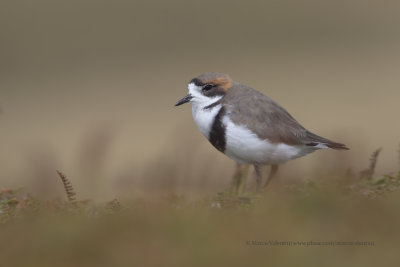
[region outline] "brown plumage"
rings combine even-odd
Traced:
[[[213,89],[206,93],[210,95],[217,94],[222,94],[223,98],[217,103],[211,104],[208,108],[220,103],[229,111],[229,117],[235,124],[244,125],[261,139],[266,140],[272,143],[283,143],[289,145],[296,145],[315,146],[321,143],[332,149],[348,149],[344,144],[338,143],[312,133],[307,130],[301,125],[278,103],[254,89],[248,86],[232,81],[229,75],[212,72],[202,74],[193,79],[202,84],[211,84],[216,85]]]

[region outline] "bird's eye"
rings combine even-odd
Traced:
[[[203,90],[207,91],[208,90],[209,90],[215,86],[214,84],[207,84],[203,86]]]

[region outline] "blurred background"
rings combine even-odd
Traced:
[[[202,72],[215,71],[229,74],[234,80],[250,85],[279,102],[304,126],[317,134],[346,144],[352,149],[348,152],[322,151],[286,164],[280,169],[280,180],[306,179],[317,173],[342,175],[350,168],[356,172],[366,167],[371,152],[380,147],[384,148],[376,168],[379,175],[398,168],[397,152],[400,136],[399,111],[400,85],[400,10],[398,1],[260,1],[185,1],[181,0],[161,1],[50,0],[22,1],[2,0],[0,7],[0,187],[24,187],[27,191],[44,198],[56,197],[64,194],[55,170],[60,169],[69,177],[80,198],[107,199],[114,196],[125,198],[152,196],[173,192],[189,198],[211,194],[229,188],[235,164],[214,149],[200,133],[192,119],[190,104],[175,109],[174,103],[187,93],[187,82]]]

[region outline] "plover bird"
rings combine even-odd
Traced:
[[[349,149],[343,144],[332,141],[312,133],[299,124],[283,107],[270,98],[250,87],[233,81],[228,75],[214,72],[208,72],[200,75],[192,79],[188,85],[189,93],[174,105],[178,106],[190,101],[192,105],[192,115],[200,131],[210,142],[214,147],[235,161],[240,164],[253,164],[256,172],[257,189],[261,185],[261,165],[271,165],[271,171],[264,186],[266,186],[278,170],[278,165],[299,157],[306,155],[319,149],[329,148],[341,150]]]

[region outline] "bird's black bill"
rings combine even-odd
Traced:
[[[175,105],[176,106],[178,106],[188,102],[193,98],[192,95],[189,94],[187,95],[178,101]]]

